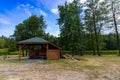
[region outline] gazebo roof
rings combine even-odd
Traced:
[[[48,43],[48,41],[42,38],[36,37],[28,39],[18,42],[19,43]]]
[[[44,39],[39,37],[36,37],[28,39],[18,42],[19,45],[22,45],[27,44],[25,45],[30,44],[32,45],[33,44],[48,44],[57,48],[60,49],[59,47],[55,45]]]

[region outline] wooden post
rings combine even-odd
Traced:
[[[47,45],[47,51],[48,49],[48,43]]]
[[[47,43],[46,50],[46,54],[48,60],[48,45]]]
[[[47,44],[43,44],[43,47],[46,48],[46,56],[48,59],[48,44],[46,45]]]
[[[22,45],[19,45],[19,60],[21,60],[21,53]]]
[[[28,54],[28,50],[26,48],[26,57]]]

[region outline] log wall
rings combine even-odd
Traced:
[[[58,49],[48,49],[47,52],[47,59],[60,59],[60,50]]]

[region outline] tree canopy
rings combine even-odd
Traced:
[[[27,19],[25,20],[21,23],[17,25],[16,24],[16,29],[14,33],[14,35],[17,41],[18,39],[18,41],[21,40],[26,39],[38,36],[39,37],[43,37],[43,36],[45,32],[44,30],[46,29],[46,25],[47,26],[45,21],[44,20],[43,16],[42,15],[39,17],[35,16],[37,15],[33,15],[31,16]]]
[[[60,29],[60,44],[63,49],[70,50],[73,52],[73,51],[77,51],[82,50],[83,46],[82,42],[83,34],[83,26],[82,26],[80,14],[81,14],[81,8],[80,8],[81,6],[78,1],[79,0],[74,0],[73,3],[67,3],[67,2],[63,5],[58,6],[59,14],[60,18],[59,16],[58,22]]]

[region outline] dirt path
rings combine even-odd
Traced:
[[[114,57],[108,56],[97,57],[89,56],[84,56],[81,61],[75,61],[62,59],[60,60],[48,60],[44,61],[36,60],[22,60],[20,61],[16,59],[0,60],[0,80],[120,80],[120,61],[119,63],[120,59],[119,57],[112,56]]]
[[[86,76],[84,72],[76,71],[68,70],[60,69],[53,66],[55,65],[51,64],[39,64],[39,65],[34,63],[24,64],[17,64],[11,63],[13,64],[4,64],[4,67],[2,64],[0,67],[0,76],[3,76],[2,78],[4,79],[2,80],[85,80],[86,77],[87,79],[87,74]],[[52,67],[50,68],[47,67]],[[56,68],[55,70],[53,69]]]

